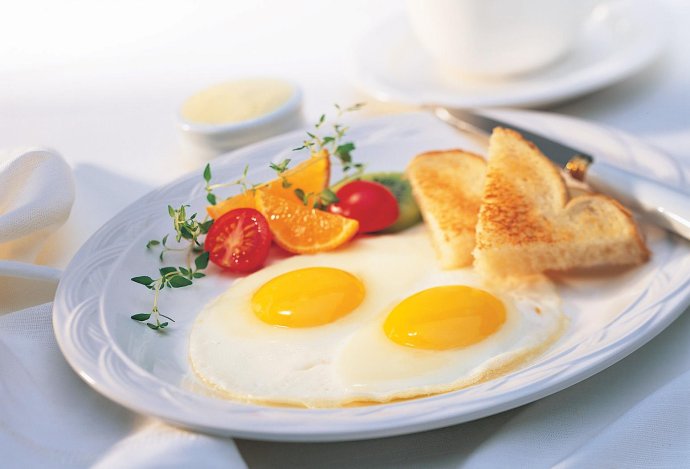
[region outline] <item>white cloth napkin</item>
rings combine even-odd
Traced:
[[[96,393],[73,372],[60,353],[52,331],[51,304],[45,304],[24,310],[0,316],[0,430],[0,466],[11,468],[63,468],[94,467],[103,468],[185,468],[246,467],[231,439],[218,438],[178,429],[132,413]]]
[[[56,153],[50,150],[38,149],[16,149],[0,152],[0,274],[16,277],[56,280],[59,275],[54,269],[33,265],[45,237],[67,220],[74,200],[74,183],[71,171],[66,162]]]
[[[70,212],[74,199],[74,184],[70,168],[64,160],[55,152],[44,149],[15,149],[0,153],[0,245],[2,249],[3,257],[31,261],[38,251],[37,240],[49,233],[49,230],[65,222]]]
[[[0,466],[11,468],[54,468],[97,467],[101,468],[198,467],[246,467],[233,441],[181,430],[135,414],[103,398],[79,378],[67,364],[56,344],[52,327],[52,305],[48,303],[17,311],[8,312],[8,305],[23,304],[36,298],[36,285],[57,280],[59,270],[32,264],[46,239],[68,218],[74,199],[75,189],[71,169],[57,152],[42,150],[16,150],[0,154],[0,276],[3,284],[11,283],[12,288],[0,289],[0,302],[3,307],[0,313]],[[29,281],[10,283],[17,279]]]

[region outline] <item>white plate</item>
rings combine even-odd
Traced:
[[[168,290],[161,296],[161,307],[178,321],[163,335],[129,319],[129,315],[150,309],[151,293],[128,279],[133,276],[155,272],[160,266],[156,254],[145,251],[145,243],[170,231],[166,205],[190,202],[197,211],[204,206],[201,174],[192,174],[148,194],[112,219],[84,244],[64,273],[55,299],[53,320],[58,343],[71,366],[97,391],[133,410],[189,428],[221,435],[288,441],[328,441],[370,438],[408,433],[455,424],[513,408],[565,388],[613,364],[655,336],[681,313],[690,296],[690,251],[689,244],[652,227],[644,227],[654,257],[642,267],[603,277],[562,277],[557,281],[565,312],[572,320],[566,335],[533,364],[497,379],[456,392],[403,402],[363,407],[315,410],[242,404],[214,397],[195,378],[188,365],[187,350],[190,327],[202,305],[232,284],[232,277],[215,272],[188,289]],[[417,113],[374,119],[353,127],[350,136],[358,143],[357,158],[369,162],[372,170],[402,168],[416,152],[457,146],[481,152],[471,141],[429,115]],[[568,118],[545,114],[511,111],[494,115],[583,146],[584,150],[673,183],[685,184],[677,163],[628,136]],[[284,156],[304,135],[296,132],[247,148],[214,161],[213,169],[216,180],[234,180],[248,161],[252,166],[251,180],[258,181],[270,177],[267,161]]]
[[[636,73],[658,56],[666,42],[665,16],[658,3],[641,0],[618,0],[599,8],[588,22],[573,50],[557,63],[531,74],[504,80],[450,80],[441,76],[432,58],[417,41],[405,17],[401,16],[384,22],[363,38],[354,51],[354,81],[358,86],[378,99],[415,105],[436,104],[454,107],[537,106],[553,103],[579,96],[612,84]]]

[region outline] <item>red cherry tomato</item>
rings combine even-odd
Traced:
[[[393,224],[399,216],[399,208],[396,198],[388,188],[381,184],[374,182],[359,180],[345,184],[336,192],[339,202],[330,205],[328,211],[358,220],[360,233],[369,233],[382,230]]]
[[[205,239],[204,249],[209,252],[209,258],[211,262],[232,272],[250,272],[256,270],[262,266],[268,256],[271,243],[271,237],[267,221],[261,213],[251,208],[238,208],[230,211],[214,221]]]

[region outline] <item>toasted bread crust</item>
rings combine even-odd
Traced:
[[[503,276],[529,274],[552,270],[562,270],[603,265],[622,265],[642,262],[650,256],[630,212],[614,200],[602,195],[582,195],[569,200],[566,186],[559,170],[532,143],[527,141],[518,133],[509,129],[497,128],[491,136],[487,176],[477,227],[477,246],[474,252],[477,267],[486,274]]]
[[[567,189],[559,171],[539,150],[534,144],[523,139],[520,134],[510,129],[496,128],[492,137],[489,158],[491,167],[501,169],[488,172],[482,200],[481,216],[483,223],[482,231],[492,235],[479,237],[478,243],[483,249],[493,243],[520,245],[538,242],[550,243],[554,241],[552,227],[548,217],[555,215],[555,210],[564,207],[567,201]],[[534,210],[535,205],[541,202],[551,213]]]
[[[470,265],[473,259],[471,254],[475,243],[475,230],[486,169],[485,159],[475,154],[456,149],[452,150],[427,152],[416,156],[408,165],[407,174],[412,187],[414,196],[420,208],[423,217],[431,233],[432,243],[443,268],[455,268]]]

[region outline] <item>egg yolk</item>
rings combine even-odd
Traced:
[[[388,338],[401,345],[422,349],[445,350],[468,346],[481,341],[498,330],[506,318],[506,309],[501,301],[486,291],[467,286],[440,286],[421,291],[400,302],[390,313],[384,323],[384,331]]]
[[[365,292],[363,283],[355,276],[343,270],[325,267],[315,267],[296,270],[277,276],[260,287],[254,294],[251,300],[252,311],[263,321],[272,325],[288,327],[311,327],[330,323],[351,312],[362,302]]]

